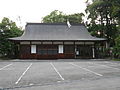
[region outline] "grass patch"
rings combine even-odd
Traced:
[[[114,61],[120,61],[120,59],[111,59]]]
[[[11,58],[5,57],[0,57],[0,60],[11,60]]]

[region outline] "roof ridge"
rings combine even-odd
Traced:
[[[27,25],[67,25],[67,23],[37,23],[31,22],[27,22],[26,26]],[[71,25],[75,25],[80,26],[85,24],[72,24],[71,22]]]

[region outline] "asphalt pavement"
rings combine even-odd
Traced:
[[[82,60],[78,59],[74,60],[69,59],[65,60],[43,60],[37,61],[39,60],[28,60],[30,61],[25,60],[21,60],[2,61],[1,59],[0,64],[0,90],[120,90],[120,61],[100,60]]]

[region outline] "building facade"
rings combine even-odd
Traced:
[[[57,24],[39,23],[27,23],[24,34],[20,37],[13,38],[9,39],[13,41],[18,44],[19,44],[19,58],[24,59],[65,59],[72,58],[70,59],[79,58],[96,58],[96,44],[99,43],[103,43],[107,40],[103,38],[98,38],[91,36],[84,25],[80,24],[74,24],[69,27],[68,26],[67,24]]]

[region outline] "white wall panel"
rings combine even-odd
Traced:
[[[31,53],[36,53],[36,45],[31,45]]]
[[[59,53],[63,53],[64,49],[63,50],[63,45],[59,45],[59,49],[58,47],[59,51]]]

